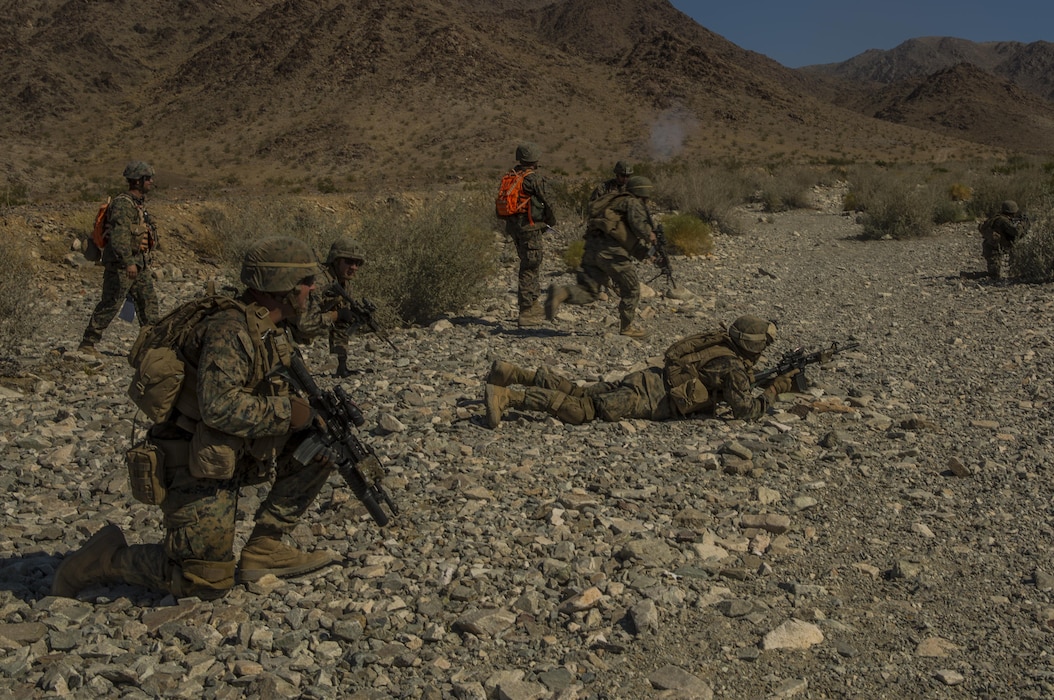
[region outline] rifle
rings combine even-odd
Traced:
[[[374,314],[377,308],[375,304],[364,297],[361,303],[355,300],[344,288],[339,282],[333,282],[329,291],[335,291],[346,301],[353,315],[366,325],[369,329],[393,348],[398,351],[397,347],[391,339],[386,330],[376,321]]]
[[[280,372],[293,388],[306,395],[319,418],[309,434],[294,451],[293,458],[300,465],[307,465],[320,454],[335,463],[338,472],[378,525],[386,526],[390,516],[381,508],[382,503],[387,505],[393,515],[398,515],[398,508],[381,484],[386,473],[373,449],[359,440],[354,430],[366,422],[362,412],[342,387],[338,386],[331,391],[320,389],[308,370],[298,350],[291,352],[291,362]]]
[[[786,352],[780,359],[774,367],[756,374],[754,384],[756,386],[796,369],[800,371],[794,376],[795,387],[798,392],[803,392],[807,387],[805,373],[805,369],[809,364],[826,363],[835,355],[859,347],[859,342],[834,342],[831,346],[809,353],[800,347]]]
[[[660,224],[654,228],[656,239],[655,244],[650,252],[656,266],[660,268],[660,273],[651,278],[650,282],[655,280],[660,276],[665,276],[671,288],[676,288],[676,283],[673,277],[673,271],[666,240],[663,225]]]
[[[653,259],[655,265],[660,268],[660,273],[656,275],[647,281],[649,284],[660,276],[665,276],[671,288],[676,288],[676,283],[673,277],[673,271],[668,249],[667,241],[662,224],[654,224],[651,214],[646,205],[644,205],[644,210],[649,224],[652,228],[656,237],[656,241],[649,252],[649,256]]]

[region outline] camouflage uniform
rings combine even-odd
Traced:
[[[640,297],[640,285],[635,262],[647,257],[653,235],[653,229],[643,202],[638,197],[628,194],[615,196],[606,209],[621,220],[624,242],[620,242],[613,234],[600,229],[596,224],[599,219],[593,218],[585,236],[585,247],[576,284],[551,288],[550,298],[559,297],[561,303],[584,305],[596,301],[605,285],[610,283],[620,296],[619,313],[621,331],[633,326]]]
[[[340,293],[341,288],[349,297],[351,293],[351,277],[341,282],[337,267],[340,258],[357,261],[358,266],[364,265],[364,259],[354,251],[353,244],[349,239],[338,239],[332,246],[325,265],[321,270],[316,288],[311,294],[307,312],[295,323],[294,338],[301,343],[309,343],[326,332],[329,336],[329,352],[338,358],[338,376],[349,374],[347,363],[348,347],[352,335],[361,324],[346,296]]]
[[[276,326],[268,310],[247,292],[238,299],[241,305],[212,313],[194,327],[180,348],[188,372],[172,417],[151,427],[148,440],[163,452],[166,496],[161,504],[166,532],[162,543],[127,546],[117,526],[106,527],[75,553],[57,570],[54,595],[72,595],[88,584],[119,580],[169,592],[177,596],[219,597],[234,585],[236,564],[233,552],[240,487],[273,478],[273,484],[256,513],[254,530],[241,554],[244,575],[246,555],[255,541],[280,541],[282,535],[290,533],[326,481],[335,465],[322,459],[302,467],[291,458],[298,441],[294,432],[294,402],[287,383],[273,372],[289,363],[294,347],[285,319]],[[318,268],[308,247],[293,240],[307,252],[299,268],[279,273],[287,275]],[[315,554],[307,567],[289,574],[310,571],[333,560],[331,556]],[[287,556],[296,550],[286,547],[283,551]],[[284,243],[293,239],[264,239]]]
[[[625,161],[619,160],[614,167],[615,177],[605,181],[596,187],[590,196],[589,201],[593,202],[608,194],[625,192],[629,175],[633,175],[633,168]]]
[[[526,144],[517,149],[518,157],[526,146],[532,149],[527,151],[529,157],[514,167],[516,171],[530,170],[523,180],[523,191],[531,197],[528,213],[506,217],[506,232],[514,241],[519,259],[518,284],[518,307],[520,315],[530,317],[535,314],[540,321],[542,314],[539,301],[541,295],[540,280],[540,271],[544,255],[543,236],[547,226],[555,226],[557,221],[549,193],[546,178],[537,171],[537,147]]]
[[[495,362],[487,378],[485,398],[490,426],[496,428],[506,407],[546,412],[567,423],[581,424],[598,418],[605,421],[632,419],[665,420],[678,417],[714,416],[719,404],[726,404],[737,419],[754,421],[763,416],[778,394],[790,388],[790,376],[777,377],[761,395],[755,397],[753,368],[761,350],[770,343],[775,333],[768,323],[754,317],[741,317],[729,330],[735,332],[746,326],[748,334],[735,340],[725,331],[715,331],[685,338],[667,348],[664,367],[653,367],[626,375],[618,382],[602,382],[579,386],[546,367],[531,372],[501,361]],[[524,385],[522,392],[502,388],[516,384]]]
[[[595,201],[608,194],[625,192],[625,182],[617,177],[603,182],[596,187],[591,194],[589,200],[591,202]]]
[[[1019,211],[1016,202],[1009,200],[1004,202],[1000,213],[987,219],[979,227],[982,237],[982,254],[985,259],[989,276],[996,281],[1007,278],[1010,252],[1016,240],[1026,233],[1027,219]]]
[[[117,314],[127,298],[131,296],[140,325],[151,325],[159,320],[159,303],[152,274],[149,268],[151,251],[156,244],[156,230],[144,207],[144,198],[123,192],[112,200],[106,214],[107,245],[103,248],[101,260],[104,266],[102,295],[83,334],[82,346],[94,346]],[[128,278],[127,269],[132,263],[138,267],[138,273],[134,279]]]

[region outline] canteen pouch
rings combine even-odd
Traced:
[[[233,477],[238,460],[245,442],[243,438],[224,433],[211,428],[203,422],[197,422],[190,443],[189,470],[194,478],[225,480]]]
[[[133,496],[136,500],[149,505],[159,505],[165,500],[166,494],[164,467],[164,453],[159,447],[145,439],[131,448],[126,453],[126,458],[130,488]]]
[[[670,400],[681,415],[688,415],[700,410],[706,406],[709,400],[709,392],[700,379],[696,378],[691,378],[673,387],[669,391]]]

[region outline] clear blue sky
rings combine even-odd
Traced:
[[[788,67],[795,68],[812,64],[842,62],[869,49],[890,49],[908,39],[929,36],[947,36],[977,41],[1017,41],[1028,43],[1039,40],[1054,42],[1054,0],[883,0],[863,2],[856,0],[671,0],[671,4],[703,26],[739,46],[762,54]]]

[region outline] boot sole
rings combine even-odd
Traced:
[[[242,582],[255,582],[269,574],[281,578],[295,577],[316,571],[339,562],[339,557],[335,556],[329,556],[324,561],[320,560],[318,563],[306,564],[294,567],[289,567],[277,569],[239,569],[238,574],[238,580]]]

